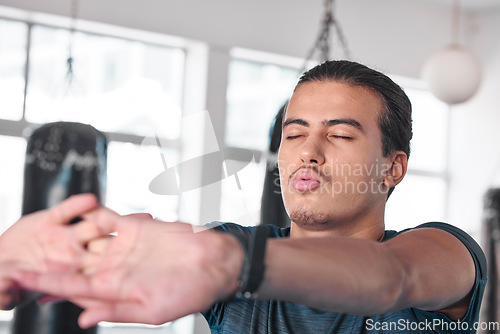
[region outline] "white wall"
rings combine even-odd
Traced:
[[[483,82],[476,96],[466,103],[452,108],[452,124],[451,171],[450,221],[457,225],[465,228],[478,237],[480,233],[480,226],[482,214],[483,196],[495,177],[500,177],[500,107],[499,103],[500,77],[500,9],[477,15],[473,18],[477,32],[477,37],[474,41],[474,45],[483,64]]]

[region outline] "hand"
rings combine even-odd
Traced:
[[[214,232],[194,233],[191,225],[180,223],[169,223],[157,221],[150,218],[134,216],[123,217],[105,208],[101,208],[84,216],[84,222],[92,222],[104,233],[116,232],[116,236],[100,240],[89,245],[89,254],[85,259],[86,267],[83,273],[69,273],[64,275],[31,273],[25,272],[20,279],[24,287],[69,299],[85,309],[78,322],[82,328],[93,326],[100,321],[123,322],[136,322],[159,324],[174,320],[186,315],[205,310],[218,300],[226,297],[235,291],[237,279],[242,260],[241,248],[234,237]]]
[[[20,290],[13,278],[18,270],[27,270],[39,273],[44,273],[50,271],[75,270],[82,265],[78,262],[84,254],[84,245],[87,241],[101,234],[90,224],[80,224],[66,225],[73,219],[97,207],[97,199],[91,194],[74,195],[51,209],[40,211],[24,216],[0,236],[0,309],[10,309],[20,302]]]

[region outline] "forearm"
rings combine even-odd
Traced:
[[[378,314],[389,311],[395,307],[403,289],[404,271],[402,267],[398,262],[382,244],[369,241],[351,238],[316,238],[314,239],[303,239],[269,240],[267,246],[265,279],[259,291],[259,298],[289,301],[332,312],[361,314],[366,315]]]

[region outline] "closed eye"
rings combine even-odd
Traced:
[[[291,136],[286,136],[287,141],[288,140],[292,140],[300,137],[303,135],[289,135]]]
[[[330,137],[337,139],[351,140],[353,139],[352,137],[337,135],[333,135]]]

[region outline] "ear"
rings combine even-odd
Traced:
[[[401,182],[405,175],[407,170],[407,166],[408,158],[406,153],[402,151],[394,151],[390,156],[388,160],[388,166],[386,174],[384,180],[384,184],[389,188],[394,187]]]

